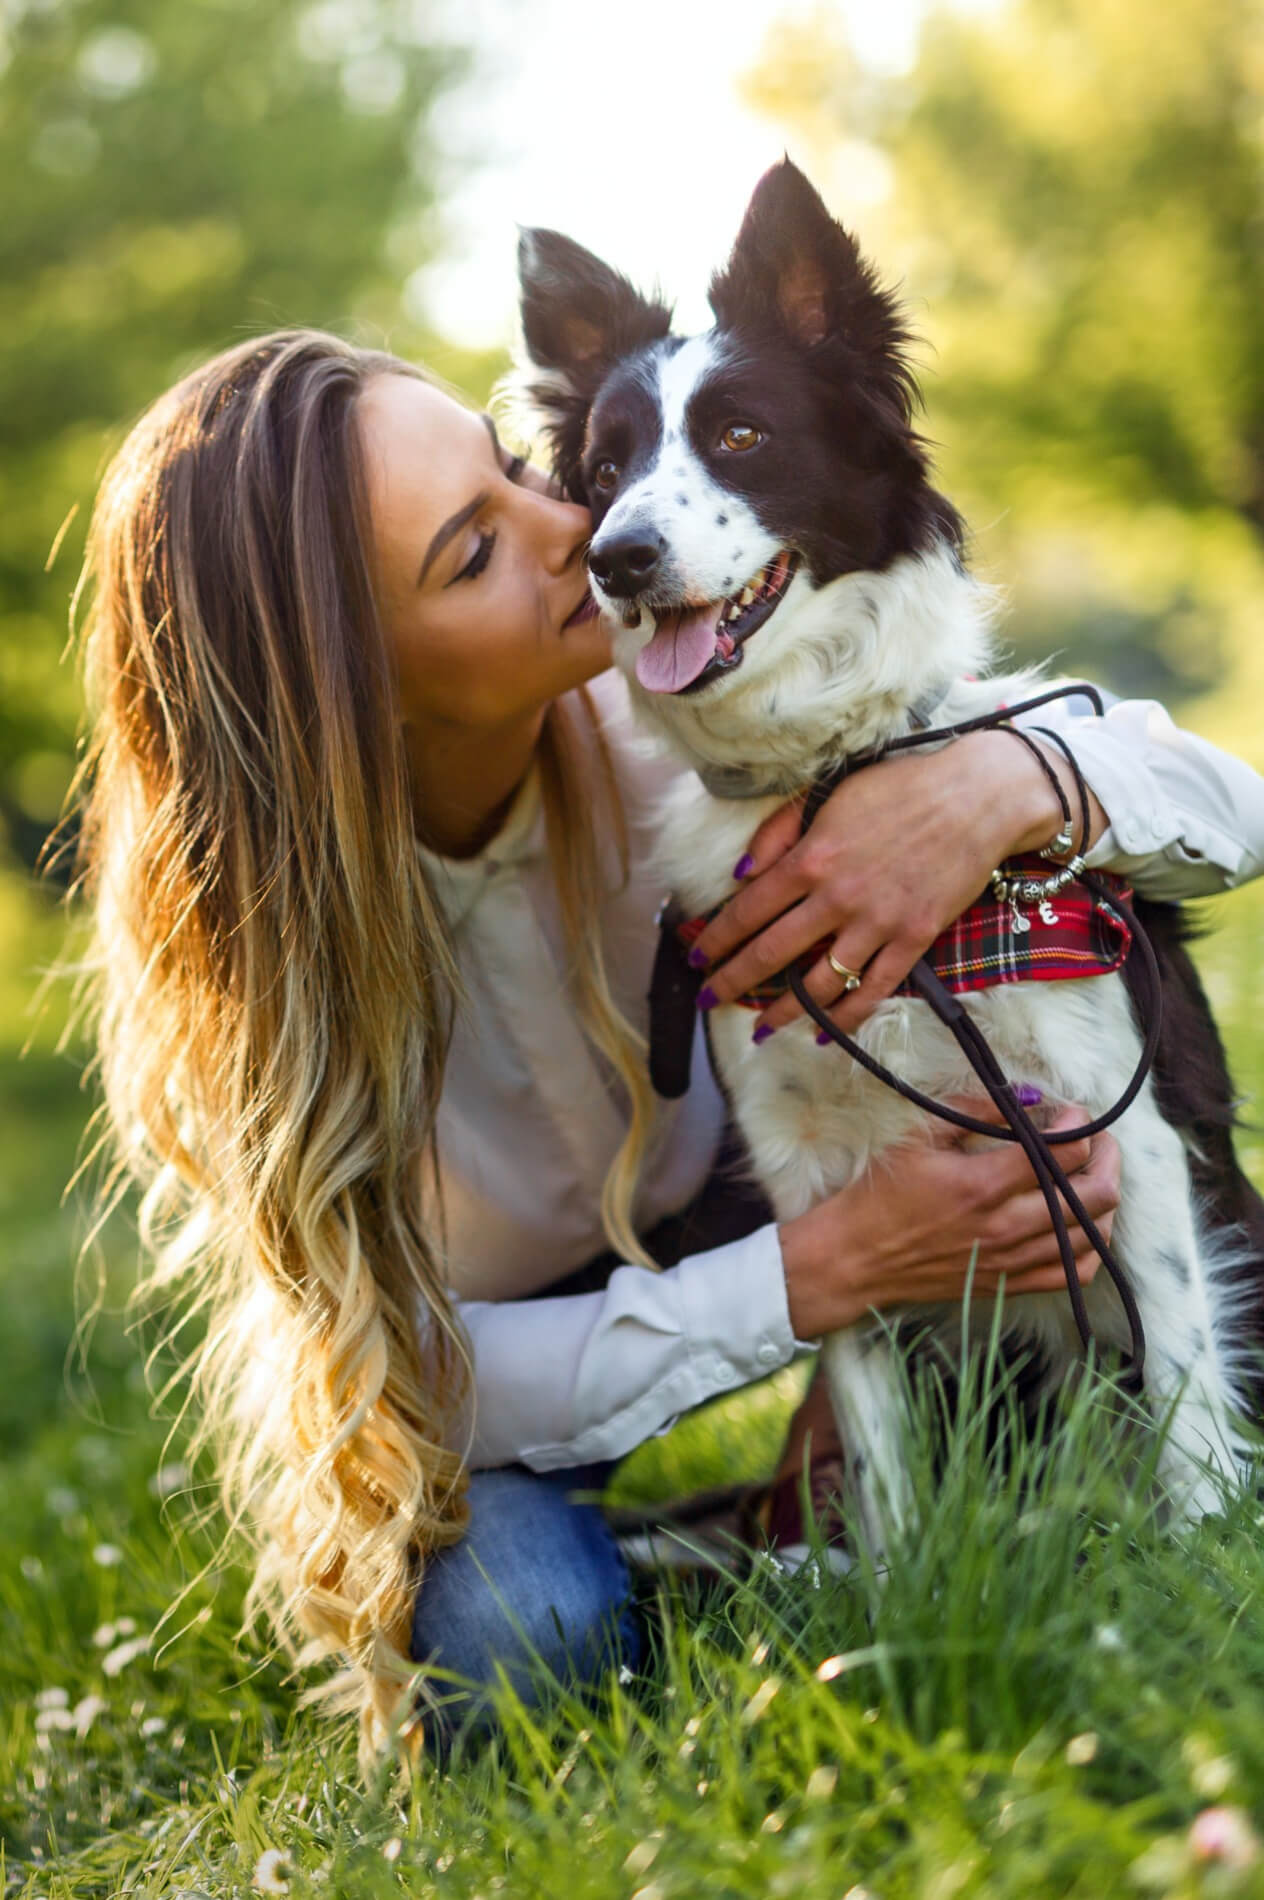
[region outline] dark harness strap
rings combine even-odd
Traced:
[[[1005,1122],[1002,1128],[946,1106],[901,1080],[841,1030],[805,988],[806,957],[788,971],[790,988],[809,1017],[862,1068],[929,1115],[993,1139],[1017,1141],[1028,1156],[1050,1214],[1079,1335],[1086,1353],[1094,1343],[1063,1201],[1093,1247],[1118,1293],[1130,1330],[1130,1356],[1121,1381],[1133,1393],[1141,1389],[1145,1354],[1144,1332],[1134,1294],[1105,1237],[1088,1213],[1053,1149],[1092,1136],[1115,1123],[1136,1098],[1153,1063],[1161,1031],[1161,980],[1154,952],[1134,913],[1119,892],[1085,869],[1080,881],[1123,916],[1139,958],[1138,1011],[1144,1026],[1144,1049],[1126,1089],[1109,1109],[1078,1128],[1047,1134],[1038,1128],[1020,1102],[989,1044],[958,998],[949,992],[923,958],[913,967],[908,982],[951,1032]],[[651,1078],[658,1093],[673,1099],[686,1091],[701,975],[690,968],[678,934],[684,913],[671,903],[660,914],[660,938],[651,985]],[[1099,716],[1104,712],[1099,694],[1089,685],[1055,687],[1029,700],[952,726],[914,732],[849,758],[810,787],[804,801],[800,831],[806,831],[827,797],[851,773],[897,752],[1002,725],[1018,714],[1075,693],[1087,697]],[[1083,811],[1087,812],[1087,791],[1069,748],[1062,748],[1076,776]]]

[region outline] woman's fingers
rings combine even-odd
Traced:
[[[1053,1273],[1055,1286],[1062,1271],[1060,1254],[1047,1203],[1040,1189],[1028,1189],[1011,1196],[995,1206],[980,1237],[979,1265],[986,1280],[1045,1271]],[[1074,1174],[1074,1189],[1086,1215],[1109,1245],[1119,1196],[1119,1158],[1117,1145],[1109,1135],[1101,1135],[1090,1143],[1069,1145],[1071,1153],[1082,1146],[1089,1148],[1088,1157]],[[1080,1278],[1090,1280],[1100,1264],[1096,1250],[1064,1201],[1063,1210],[1074,1255],[1085,1269]]]
[[[810,897],[775,915],[775,921],[743,944],[728,960],[709,972],[699,1003],[703,1007],[732,1002],[787,968],[819,940],[825,927],[821,899]],[[748,896],[754,901],[759,894],[753,888],[732,900],[723,914],[736,910]],[[765,885],[780,874],[777,866],[760,882]],[[695,947],[701,948],[708,933],[703,933]]]
[[[760,875],[748,868],[749,851],[733,869],[747,879],[711,920],[693,945],[690,959],[696,968],[713,969],[760,931],[805,897],[812,889],[811,881],[797,868],[795,859],[784,853],[774,858]],[[798,943],[793,955],[802,954],[816,939],[811,934]],[[784,808],[767,823],[771,825],[789,809],[797,825],[797,808]],[[816,937],[828,927],[825,921],[816,922]],[[823,906],[813,916],[820,917]]]
[[[982,1242],[979,1257],[980,1268],[989,1275],[1022,1273],[1045,1267],[1056,1267],[1061,1270],[1058,1243],[1045,1209],[1043,1231],[1003,1248],[989,1248]],[[1073,1252],[1097,1257],[1092,1245],[1078,1224],[1064,1208]],[[1096,1214],[1090,1209],[1085,1209],[1099,1231],[1109,1243],[1113,1224],[1113,1213]]]
[[[961,1134],[953,1147],[969,1141],[973,1151],[946,1159],[944,1191],[946,1201],[964,1197],[967,1209],[973,1208],[980,1222],[975,1237],[994,1251],[1018,1243],[1049,1226],[1048,1210],[1027,1154],[1018,1142],[1000,1139],[993,1143],[986,1135]],[[1067,1175],[1078,1176],[1091,1157],[1089,1142],[1069,1144],[1055,1150]]]
[[[739,881],[758,877],[774,864],[799,841],[802,830],[802,800],[797,798],[782,805],[760,824],[734,868],[734,878]]]
[[[831,947],[837,961],[861,978],[854,986],[828,962],[828,956],[821,956],[804,978],[808,991],[845,1033],[853,1034],[881,1002],[894,993],[907,974],[918,954],[914,946],[889,944],[880,949],[862,937],[848,936]],[[771,1033],[806,1012],[789,990],[764,1010],[759,1023]],[[827,1034],[821,1030],[818,1041]]]
[[[987,1239],[995,1247],[1017,1243],[1049,1227],[1048,1209],[1042,1191],[1031,1186],[1033,1170],[1026,1154],[1015,1144],[999,1156],[980,1158],[991,1163],[985,1183],[985,1193],[990,1210]],[[1054,1147],[1054,1153],[1090,1217],[1095,1219],[1113,1211],[1119,1201],[1118,1146],[1106,1135]]]
[[[820,955],[805,973],[804,986],[817,1005],[835,1015],[832,1007],[842,999],[858,993],[870,974],[868,968],[876,945],[861,937],[836,942],[829,953]],[[784,994],[768,1005],[759,1018],[759,1025],[770,1033],[806,1013],[795,994],[788,988]],[[842,967],[859,979],[854,985],[828,960],[831,953]]]
[[[981,1094],[951,1094],[943,1097],[942,1102],[945,1107],[979,1120],[994,1124],[999,1128],[1006,1124],[999,1108],[990,1097]],[[938,1120],[928,1123],[925,1132],[932,1146],[941,1148],[960,1147],[968,1140],[975,1139],[969,1132],[950,1123]]]
[[[907,976],[921,951],[915,944],[888,942],[871,957],[864,968],[860,985],[844,994],[836,1006],[830,1010],[831,1019],[847,1033],[853,1034],[880,1003],[892,995]]]
[[[1121,1185],[1122,1157],[1118,1142],[1109,1131],[1103,1131],[1090,1139],[1091,1162],[1087,1173],[1092,1182],[1092,1192],[1108,1194],[1111,1213],[1118,1206]],[[1075,1185],[1091,1211],[1095,1211],[1078,1180]],[[1087,1115],[1077,1111],[1081,1116],[1081,1124],[1088,1119]]]
[[[1043,1267],[1014,1273],[1004,1277],[1004,1292],[1011,1296],[1028,1293],[1065,1291],[1067,1278],[1060,1264],[1053,1267]],[[1101,1263],[1096,1253],[1090,1250],[1076,1256],[1077,1274],[1082,1285],[1089,1286],[1099,1269]]]
[[[900,1283],[900,1298],[909,1301],[960,1301],[968,1283],[973,1297],[989,1301],[1003,1295],[1011,1297],[1019,1293],[1044,1292],[1060,1293],[1066,1290],[1066,1275],[1055,1246],[1035,1251],[1029,1264],[1023,1264],[1021,1255],[1006,1263],[982,1252],[976,1254],[968,1271],[966,1262],[947,1263],[905,1276]],[[1089,1286],[1100,1270],[1100,1258],[1078,1230],[1072,1231],[1073,1251],[1078,1279],[1083,1286]]]

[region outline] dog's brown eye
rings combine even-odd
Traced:
[[[721,447],[734,452],[742,452],[752,449],[764,439],[760,431],[752,425],[736,423],[727,427],[721,437]]]
[[[619,475],[619,468],[613,461],[605,460],[596,465],[592,474],[593,486],[604,492],[608,492],[616,485]]]

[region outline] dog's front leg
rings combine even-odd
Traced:
[[[1181,1137],[1161,1119],[1152,1101],[1143,1099],[1120,1126],[1124,1188],[1114,1230],[1114,1242],[1126,1266],[1140,1262],[1132,1283],[1146,1338],[1145,1392],[1163,1434],[1157,1474],[1177,1521],[1193,1521],[1224,1508],[1225,1495],[1239,1485],[1246,1453],[1238,1423],[1232,1361],[1226,1357],[1224,1342],[1232,1333],[1231,1307],[1208,1245],[1199,1234]]]
[[[822,1352],[829,1391],[844,1448],[849,1490],[874,1565],[885,1565],[892,1544],[908,1522],[912,1512],[912,1492],[907,1469],[907,1423],[900,1372],[890,1335],[871,1321],[836,1333],[825,1339]]]

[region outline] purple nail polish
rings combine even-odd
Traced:
[[[747,877],[753,869],[755,860],[750,853],[744,853],[735,866],[732,875],[735,880],[741,880]]]
[[[705,954],[695,946],[689,950],[687,959],[690,966],[697,970],[705,968],[708,960]]]
[[[709,986],[705,986],[699,993],[696,1000],[696,1008],[704,1012],[714,1007],[718,1000],[714,992]]]
[[[832,1046],[834,1041],[833,1037],[827,1031],[821,1030],[817,1033],[815,1040],[818,1046],[823,1047]]]
[[[1032,1107],[1043,1102],[1043,1094],[1041,1090],[1033,1085],[1025,1084],[1020,1084],[1014,1087],[1015,1100],[1023,1107]]]
[[[758,1045],[764,1042],[773,1035],[775,1027],[762,1022],[754,1032],[752,1038],[753,1043]]]

